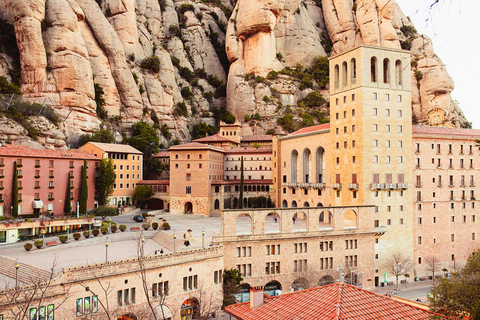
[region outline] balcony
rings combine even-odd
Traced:
[[[437,185],[437,187],[442,187],[443,186],[442,182],[439,182]]]
[[[354,190],[358,191],[359,189],[359,184],[357,183],[351,183],[349,184],[348,185],[348,189],[350,190]]]
[[[454,182],[450,182],[449,185],[449,187],[455,187],[455,186]]]
[[[460,187],[466,187],[466,186],[465,182],[461,182],[460,185]]]
[[[398,189],[404,190],[408,189],[408,184],[404,183],[398,183],[397,186]]]
[[[374,183],[371,185],[371,189],[374,190],[383,190],[385,189],[385,185],[381,183]]]
[[[388,190],[392,190],[397,189],[397,185],[394,183],[389,183],[385,184],[385,189]]]
[[[342,184],[340,183],[332,183],[332,189],[339,190],[343,189],[342,188]]]
[[[314,189],[325,189],[326,185],[325,183],[283,183],[283,186],[290,188],[295,188]]]
[[[422,187],[422,183],[421,182],[417,182],[415,186],[417,188],[421,188]]]
[[[469,186],[471,187],[475,187],[475,183],[474,182],[470,182]]]

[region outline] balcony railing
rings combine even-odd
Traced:
[[[408,184],[404,183],[398,183],[397,186],[398,189],[404,190],[408,189]]]
[[[340,183],[332,183],[332,189],[341,190],[342,188],[342,184]]]
[[[385,189],[390,190],[397,189],[397,185],[394,183],[388,183],[386,184],[385,185]]]
[[[359,189],[359,184],[357,183],[351,183],[349,184],[348,185],[348,189],[350,190],[354,190],[358,191]]]
[[[417,188],[421,188],[422,187],[422,183],[421,182],[417,182],[415,186]]]
[[[291,188],[296,188],[315,189],[325,189],[326,185],[325,183],[283,183],[283,186]]]
[[[371,189],[374,190],[383,190],[385,189],[385,185],[381,183],[374,183],[371,185]]]

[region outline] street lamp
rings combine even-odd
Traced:
[[[176,252],[176,235],[174,232],[173,236],[174,240],[174,255]]]
[[[91,233],[91,229],[92,221],[90,221],[88,222],[89,226],[89,233]]]
[[[110,231],[111,233],[111,217],[109,217],[108,222],[109,220],[109,225]]]
[[[108,244],[109,246],[108,237],[107,240],[105,242],[106,249],[105,254],[106,254],[105,257],[105,264],[108,264]]]
[[[68,225],[66,226],[67,234],[67,243],[69,239],[69,232],[70,226]]]
[[[20,264],[18,260],[18,257],[15,264],[16,275],[15,278],[15,287],[17,291],[18,288],[18,270],[20,266]]]
[[[41,232],[42,234],[42,241],[45,242],[45,238],[46,230],[44,229],[43,228]]]
[[[205,232],[206,231],[202,230],[202,249],[204,249],[204,240]]]

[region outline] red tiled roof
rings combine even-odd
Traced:
[[[272,153],[272,148],[263,147],[263,148],[243,147],[232,147],[224,150],[227,152],[225,153],[230,154],[235,154],[254,153]]]
[[[191,142],[189,143],[183,144],[170,147],[169,150],[187,150],[191,149],[196,150],[211,150],[220,152],[224,153],[224,150],[207,144],[195,142]]]
[[[157,153],[152,157],[157,158],[165,158],[170,156],[170,155],[169,151],[161,151]]]
[[[121,153],[138,154],[143,154],[143,153],[131,146],[126,144],[103,143],[98,142],[89,142],[86,144],[91,144],[97,147],[105,152]]]
[[[439,127],[417,126],[412,126],[412,135],[414,136],[416,135],[421,136],[425,135],[440,136],[453,137],[457,138],[458,137],[462,138],[463,137],[467,139],[471,139],[475,138],[476,139],[480,138],[480,130],[469,129],[453,128]]]
[[[273,184],[273,179],[253,179],[247,180],[249,179],[244,179],[244,184]],[[212,185],[231,185],[240,184],[240,180],[238,179],[236,180],[216,180],[212,181]]]
[[[195,142],[203,142],[201,143],[208,142],[227,142],[239,144],[227,138],[220,136],[217,132],[217,134],[210,136],[193,140]]]
[[[137,185],[169,185],[170,180],[169,179],[165,179],[163,180],[142,180],[137,182]]]
[[[343,319],[416,319],[431,319],[433,313],[399,301],[362,289],[342,283],[338,283],[291,293],[268,298],[263,305],[255,309],[250,309],[250,301],[225,307],[226,312],[238,319],[247,320],[277,319],[288,320]]]
[[[83,159],[102,160],[92,154],[79,150],[75,149],[63,150],[48,150],[34,149],[30,147],[21,145],[2,145],[0,148],[0,156],[24,157],[45,158],[58,158],[79,159]]]
[[[318,125],[303,128],[296,131],[289,135],[295,135],[312,132],[329,129],[330,127],[330,123],[326,123]]]
[[[272,135],[252,135],[248,136],[242,136],[241,140],[242,142],[246,142],[267,141],[272,141]]]

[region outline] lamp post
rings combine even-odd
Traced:
[[[77,201],[77,218],[79,218],[79,213],[80,205],[79,201]]]
[[[89,233],[91,233],[91,229],[92,221],[90,221],[88,222],[89,226]]]
[[[176,252],[176,235],[174,232],[173,236],[174,240],[174,255]]]
[[[108,237],[107,240],[105,242],[106,249],[105,254],[105,264],[108,264],[108,244],[109,246]]]
[[[110,216],[108,220],[109,222],[109,227],[111,233],[111,218]]]
[[[205,232],[206,231],[202,230],[202,249],[204,249],[204,240]]]
[[[42,234],[42,241],[45,242],[45,238],[46,230],[44,229],[43,228],[41,232]]]
[[[15,289],[18,290],[18,270],[20,266],[18,259],[18,257],[15,264]]]
[[[141,242],[141,256],[143,259],[144,255],[144,247],[145,239],[142,235]]]
[[[69,232],[70,226],[68,225],[66,226],[67,232],[67,242],[68,244],[69,236]]]

